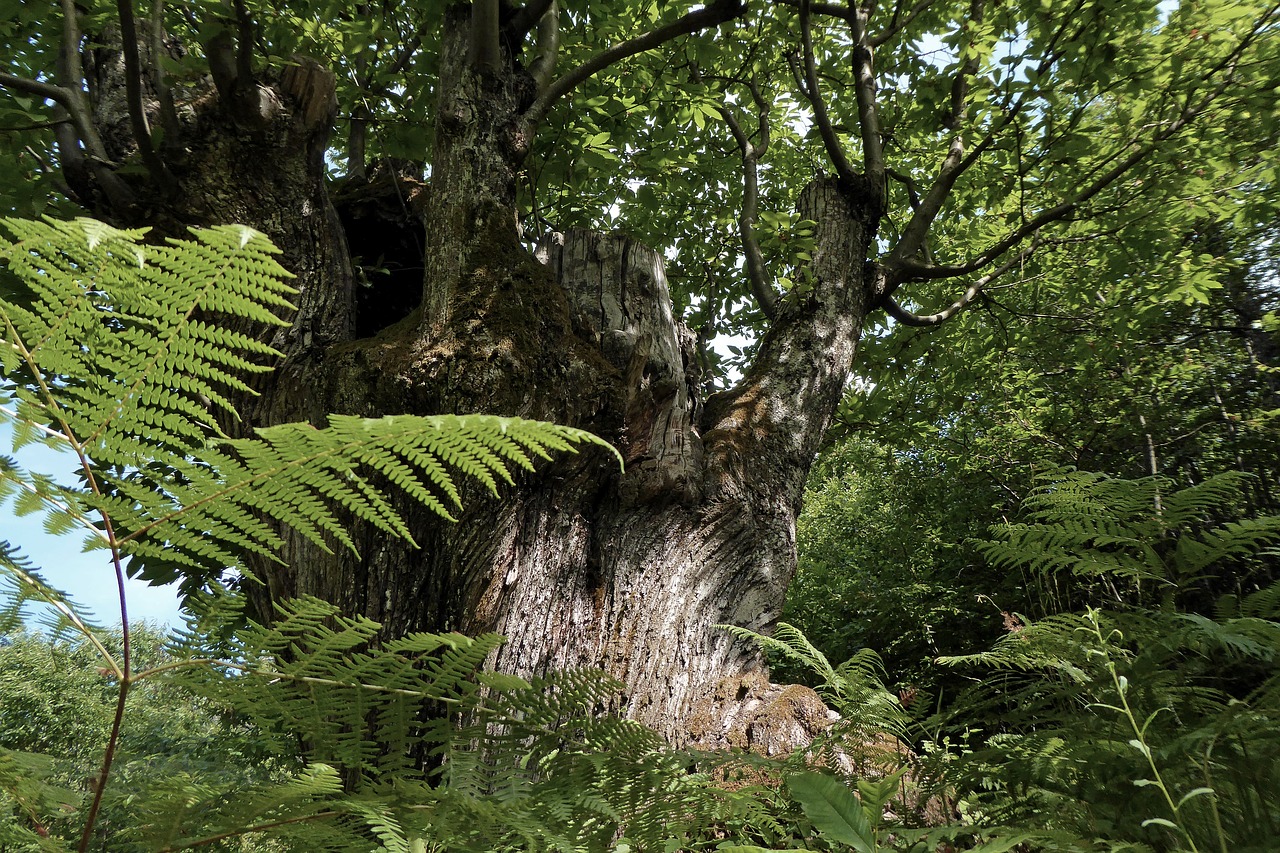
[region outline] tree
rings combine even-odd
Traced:
[[[329,416],[478,411],[538,418],[596,431],[624,454],[625,474],[604,450],[549,464],[495,500],[468,499],[461,523],[449,527],[429,512],[403,505],[418,551],[357,527],[358,557],[287,536],[282,566],[255,565],[266,584],[251,591],[264,618],[273,600],[311,593],[381,622],[388,636],[419,630],[499,631],[510,638],[489,663],[520,675],[597,665],[627,683],[627,712],[677,740],[704,734],[688,727],[719,681],[759,666],[757,653],[714,625],[769,629],[794,570],[796,518],[806,475],[847,387],[864,322],[880,309],[905,326],[942,323],[1056,237],[1129,207],[1156,208],[1189,192],[1211,194],[1213,176],[1266,167],[1261,148],[1235,162],[1190,137],[1275,124],[1277,8],[1255,3],[1162,7],[1126,0],[1082,0],[1057,13],[1038,3],[939,2],[845,5],[788,0],[748,5],[728,0],[678,10],[658,3],[477,0],[471,4],[155,2],[143,18],[132,3],[62,2],[58,10],[22,3],[8,17],[2,122],[10,176],[31,177],[21,210],[69,202],[119,226],[151,226],[157,239],[199,224],[247,223],[276,242],[300,292],[289,329],[251,329],[284,354],[277,370],[238,401],[240,417],[226,432]],[[731,325],[757,333],[741,379],[712,394],[717,365],[706,339]],[[1171,173],[1192,158],[1210,176],[1194,189]],[[178,571],[155,558],[134,568],[159,581]],[[930,314],[939,281],[965,294]],[[612,221],[634,236],[586,231]],[[663,257],[674,252],[671,292]]]

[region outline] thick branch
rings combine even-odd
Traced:
[[[530,129],[538,125],[556,101],[599,72],[634,55],[651,50],[681,36],[723,23],[741,15],[746,11],[746,6],[738,0],[718,0],[673,22],[602,51],[566,73],[549,84],[525,113],[524,122]]]
[[[243,0],[234,0],[234,7],[236,15],[238,33],[237,38],[236,64],[237,78],[246,86],[253,77],[254,28],[252,18]]]
[[[74,0],[59,0],[62,17],[62,42],[59,49],[59,83],[70,90],[78,91],[84,79],[80,53],[81,34],[77,21],[79,11]]]
[[[234,39],[228,30],[224,29],[219,31],[203,45],[207,63],[217,92],[224,103],[233,104],[237,80]]]
[[[125,66],[125,89],[131,128],[142,160],[152,178],[160,187],[171,188],[176,182],[153,146],[142,96],[141,80],[142,70],[138,47],[138,35],[133,10],[133,0],[118,0],[117,8],[121,26],[122,48]]]
[[[531,0],[513,14],[507,28],[509,35],[513,43],[520,42],[537,26],[541,23],[545,15],[555,7],[557,0]]]
[[[800,217],[816,222],[811,287],[796,290],[778,302],[777,316],[762,339],[757,357],[738,387],[707,400],[701,424],[711,476],[707,482],[722,482],[743,492],[735,497],[750,500],[766,494],[787,502],[798,500],[806,471],[846,387],[869,294],[863,276],[870,232],[867,211],[856,203],[865,200],[861,193],[852,192],[833,176],[816,179],[802,194],[798,206]]]
[[[501,65],[501,57],[499,43],[499,0],[473,0],[471,8],[471,21],[468,63],[473,70],[482,70],[497,71]]]
[[[60,0],[62,18],[62,43],[59,49],[57,74],[59,87],[66,92],[66,100],[57,102],[65,109],[74,126],[77,142],[73,147],[83,144],[89,155],[102,163],[107,162],[108,158],[105,147],[94,123],[91,109],[82,91],[84,77],[80,54],[81,35],[77,22],[78,12],[74,0]],[[62,150],[62,136],[58,147]]]
[[[767,150],[769,143],[769,113],[767,105],[754,81],[750,85],[752,96],[758,110],[760,126],[759,143],[753,143],[730,110],[722,107],[720,112],[733,135],[742,154],[744,189],[744,200],[738,223],[746,260],[746,268],[750,285],[762,312],[771,320],[775,318],[777,296],[768,281],[763,257],[754,233],[754,227],[758,213],[758,160]]]
[[[163,20],[164,0],[154,0],[151,12],[149,37],[151,57],[150,73],[152,85],[155,90],[160,110],[161,125],[169,141],[177,140],[180,130],[175,104],[164,73],[162,57],[165,53]]]
[[[352,110],[350,121],[347,146],[347,177],[359,180],[365,180],[367,158],[366,149],[367,129],[371,114],[366,97],[373,73],[369,70],[369,52],[361,51],[354,59],[354,75],[358,89],[357,100]],[[371,11],[367,3],[359,3],[356,8],[357,16],[368,17]],[[376,47],[380,51],[382,41],[380,36]]]
[[[825,103],[820,92],[810,24],[810,3],[806,0],[800,0],[799,12],[803,50],[803,69],[805,80],[804,93],[813,108],[815,121],[837,175],[844,183],[851,183],[855,176],[828,116]]]
[[[559,48],[559,8],[555,0],[550,0],[544,13],[537,22],[536,55],[529,68],[529,72],[537,84],[539,91],[544,90],[551,82],[555,67]]]
[[[969,58],[957,69],[952,86],[948,116],[944,121],[944,126],[951,130],[956,131],[963,127],[965,114],[968,106],[968,95],[971,82],[979,70],[979,62],[975,53],[971,53]],[[971,31],[983,20],[984,0],[972,0],[970,7],[969,20],[965,25],[965,31]]]
[[[876,85],[873,67],[874,52],[867,38],[867,12],[860,8],[851,23],[854,45],[855,92],[858,106],[859,124],[863,146],[865,174],[872,189],[878,197],[878,210],[883,210],[885,202],[885,167],[883,155],[882,136],[876,101]]]

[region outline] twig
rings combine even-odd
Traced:
[[[856,177],[845,155],[831,123],[819,89],[810,23],[810,3],[806,0],[800,0],[799,13],[803,51],[803,70],[805,82],[803,93],[809,101],[814,113],[814,117],[829,157],[841,182],[847,185],[851,184]]]

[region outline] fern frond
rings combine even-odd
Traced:
[[[29,307],[0,301],[7,324],[4,340],[6,375],[22,363],[36,376],[40,393],[23,395],[20,418],[50,425],[76,439],[99,464],[137,464],[150,457],[132,445],[186,447],[215,429],[214,411],[235,415],[226,396],[229,391],[249,392],[243,374],[268,370],[259,360],[277,354],[270,347],[202,320],[201,315],[224,314],[268,324],[284,324],[278,313],[292,309],[287,297],[295,291],[284,282],[292,276],[273,260],[278,252],[263,235],[238,225],[194,230],[188,240],[170,240],[166,246],[143,245],[144,230],[120,230],[92,220],[34,222],[9,218],[1,222],[12,238],[0,243],[0,257],[38,297]]]
[[[58,530],[80,525],[102,540],[96,517],[108,517],[118,535],[112,544],[155,582],[173,581],[180,572],[201,580],[231,566],[245,571],[245,554],[271,558],[280,546],[279,525],[286,525],[322,548],[355,548],[343,518],[356,518],[392,535],[410,539],[410,530],[384,489],[388,485],[448,519],[459,504],[458,474],[476,479],[492,491],[511,479],[511,467],[531,469],[533,459],[588,443],[609,446],[585,431],[510,418],[467,416],[361,418],[335,415],[323,430],[299,423],[262,429],[255,438],[220,442],[214,414],[234,415],[229,396],[251,392],[243,376],[270,369],[261,362],[278,353],[248,335],[226,330],[207,317],[279,325],[290,304],[289,274],[273,260],[278,251],[259,233],[237,226],[193,230],[191,238],[158,246],[142,244],[145,230],[121,230],[87,219],[70,222],[0,220],[10,239],[0,241],[0,257],[37,297],[29,306],[0,301],[0,411],[14,421],[19,444],[43,432],[75,449],[94,489],[63,489],[19,471],[11,461],[0,459],[0,496],[18,490],[19,511],[40,510]]]

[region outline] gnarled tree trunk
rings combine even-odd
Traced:
[[[723,712],[725,682],[761,669],[760,655],[715,626],[726,623],[767,631],[776,619],[795,568],[795,527],[803,483],[829,420],[844,390],[872,289],[863,265],[876,228],[875,195],[854,182],[816,179],[800,199],[801,215],[817,223],[812,283],[782,299],[753,369],[734,389],[702,400],[690,334],[674,316],[659,255],[625,238],[577,231],[555,236],[534,256],[523,246],[516,222],[514,177],[530,141],[524,115],[537,88],[515,58],[475,67],[464,61],[468,21],[456,12],[447,25],[430,189],[409,188],[421,203],[403,207],[401,244],[421,239],[426,276],[422,309],[387,327],[355,312],[380,310],[376,300],[356,300],[345,224],[356,242],[353,208],[340,217],[326,191],[323,158],[333,78],[305,61],[274,78],[222,80],[184,113],[176,192],[136,179],[137,209],[98,208],[121,221],[158,209],[172,226],[235,221],[259,228],[280,246],[301,290],[293,328],[273,341],[286,356],[259,396],[243,405],[244,427],[344,413],[365,415],[483,412],[550,420],[595,431],[623,453],[625,472],[609,454],[591,451],[546,463],[495,498],[472,489],[459,523],[446,524],[418,507],[402,506],[420,549],[357,526],[358,553],[325,553],[299,536],[288,536],[283,565],[258,566],[265,585],[250,592],[265,617],[273,600],[309,593],[380,621],[389,636],[415,630],[499,631],[510,638],[490,663],[504,671],[525,675],[581,666],[600,667],[626,683],[625,710],[676,741],[724,736],[705,721]],[[354,330],[382,330],[358,339]]]

